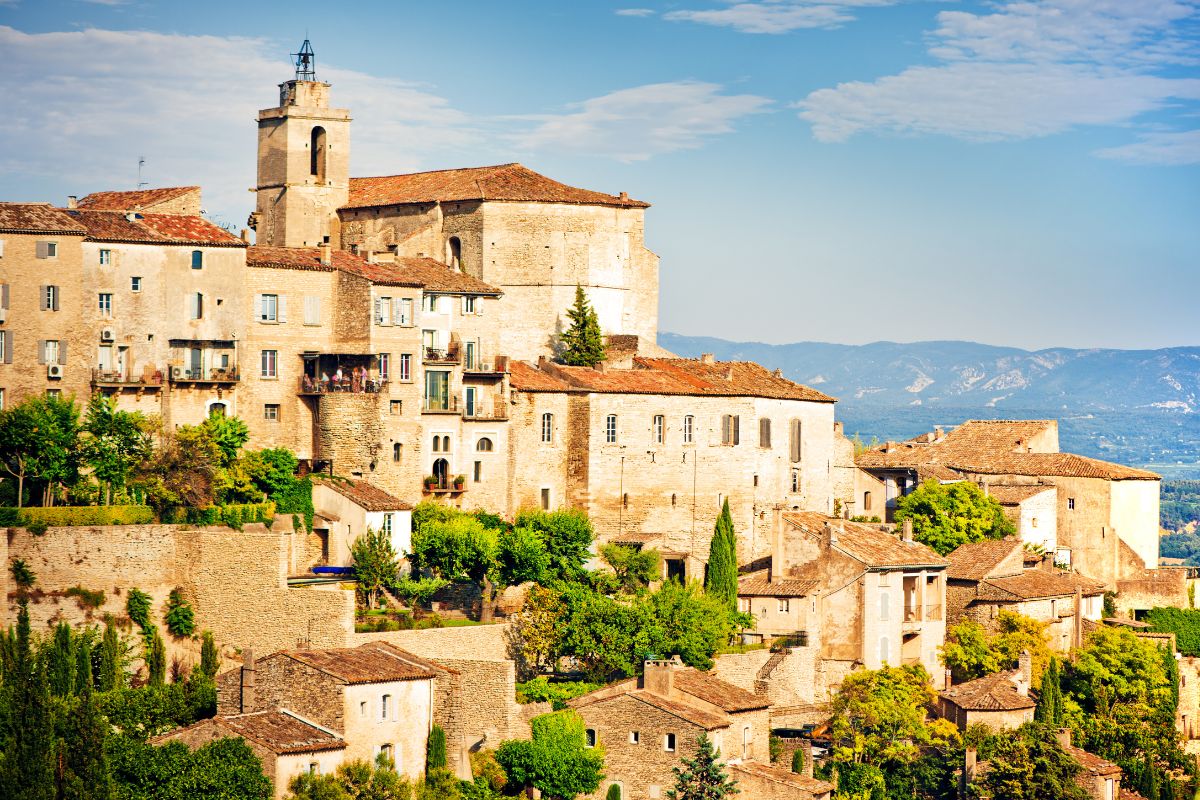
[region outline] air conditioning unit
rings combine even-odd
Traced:
[[[103,342],[111,342],[115,341],[115,331],[111,328],[103,328],[100,333],[100,340]]]
[[[171,368],[171,377],[174,379],[178,379],[184,377],[185,370],[181,367],[176,366]]]
[[[47,368],[47,374],[49,378],[61,379],[63,376],[63,366],[58,364],[50,364]]]

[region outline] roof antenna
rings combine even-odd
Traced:
[[[295,80],[316,81],[315,68],[315,54],[308,38],[306,37],[298,53],[291,54],[295,59],[294,63],[295,67]]]
[[[140,190],[146,187],[148,184],[142,180],[143,169],[145,162],[144,156],[139,156],[138,165],[138,176],[137,189]]]

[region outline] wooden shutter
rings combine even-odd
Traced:
[[[41,285],[39,288],[39,310],[44,311],[49,309],[47,286]]]
[[[48,250],[49,252],[48,242],[38,241],[36,244],[36,258],[41,259],[48,258]]]
[[[39,340],[38,344],[37,352],[38,364],[46,364],[46,360],[45,356],[47,340]]]
[[[800,420],[792,420],[790,426],[790,455],[792,463],[797,463],[801,461],[802,453],[802,426]]]
[[[733,444],[736,445],[740,444],[740,416],[736,415],[732,417],[733,433]]]
[[[286,323],[286,295],[281,294],[277,296],[277,321],[280,323]]]
[[[265,319],[263,304],[264,294],[254,294],[254,303],[255,315],[259,321],[264,321]]]
[[[2,284],[0,287],[0,307],[7,309],[9,308],[10,295],[9,294],[9,284]]]
[[[51,307],[53,311],[59,311],[60,296],[60,288],[54,285],[52,295],[52,302]]]
[[[407,322],[403,319],[402,310],[402,298],[392,298],[392,325],[401,325]]]
[[[374,300],[374,312],[376,325],[382,325],[382,304],[380,298],[376,297]]]
[[[13,353],[13,342],[15,334],[12,330],[5,331],[4,342],[4,351],[1,355],[3,356],[3,363],[10,364],[12,363]]]
[[[68,342],[65,340],[60,340],[58,350],[59,348],[59,358],[58,363],[65,366],[68,362]]]

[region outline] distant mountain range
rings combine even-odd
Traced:
[[[811,342],[775,345],[660,333],[659,345],[686,357],[712,352],[720,360],[748,360],[782,370],[785,376],[839,398],[837,414],[849,434],[886,439],[908,438],[939,424],[952,425],[969,418],[1059,418],[1062,449],[1159,470],[1169,476],[1200,477],[1200,346],[1139,350],[1053,348],[1035,351],[957,341],[845,345]]]

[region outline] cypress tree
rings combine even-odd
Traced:
[[[204,631],[202,638],[201,657],[200,665],[201,671],[210,679],[214,679],[219,668],[219,655],[215,643],[213,635],[211,631]]]
[[[1144,797],[1154,800],[1159,797],[1159,788],[1158,771],[1149,752],[1144,750],[1140,779],[1138,790]]]
[[[1062,701],[1060,676],[1057,658],[1052,658],[1042,677],[1041,686],[1037,705],[1035,709],[1035,720],[1058,728],[1062,723]]]
[[[737,573],[736,536],[733,526],[728,500],[726,499],[716,523],[711,544],[705,587],[707,593],[724,601],[733,612],[737,610]]]
[[[720,800],[738,792],[736,784],[724,771],[721,764],[717,759],[711,742],[704,732],[698,738],[698,750],[692,759],[682,759],[683,766],[672,768],[676,778],[675,786],[666,793],[668,800]]]
[[[594,367],[606,358],[606,347],[596,312],[589,304],[582,286],[577,285],[574,305],[566,313],[571,322],[570,326],[561,336],[562,351],[561,358],[566,365]]]
[[[605,800],[622,800],[621,793],[621,789],[620,784],[614,783],[609,786],[607,791]]]
[[[12,678],[4,683],[7,709],[0,737],[4,757],[0,764],[0,797],[28,800],[53,800],[55,793],[55,777],[54,758],[55,753],[54,726],[49,704],[51,700],[44,664],[32,651],[30,641],[30,624],[26,597],[21,597],[17,626],[17,649]]]
[[[431,730],[427,742],[427,756],[426,773],[430,774],[436,770],[447,768],[447,755],[446,736],[444,730],[438,725],[434,725]]]
[[[110,616],[106,621],[101,647],[98,682],[100,691],[105,692],[120,688],[123,683],[122,674],[120,643],[115,624]]]
[[[76,651],[75,668],[74,691],[79,695],[86,689],[90,691],[93,685],[92,668],[92,651],[88,637],[78,637]]]
[[[149,684],[153,686],[161,686],[165,684],[166,672],[166,660],[165,645],[157,629],[152,627],[150,636],[146,644],[145,659],[149,675]]]
[[[798,749],[793,752],[791,766],[791,771],[796,774],[802,774],[804,770],[805,757],[803,749]]]
[[[77,708],[67,721],[62,759],[61,797],[65,800],[111,800],[115,794],[104,745],[109,723],[102,713],[91,688],[88,684],[83,688]]]
[[[56,627],[52,643],[49,649],[47,669],[50,689],[55,696],[64,697],[71,695],[74,691],[74,680],[76,669],[76,664],[71,627],[65,622],[60,622]]]

